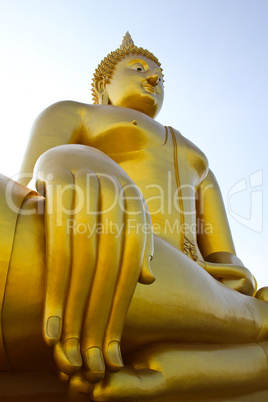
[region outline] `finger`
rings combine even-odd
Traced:
[[[70,377],[68,377],[70,376],[62,372],[58,371],[57,376],[58,374],[58,377],[61,381],[66,383],[68,382]]]
[[[268,302],[268,287],[262,287],[264,288],[260,288],[257,292],[255,296],[257,299],[262,300]]]
[[[58,342],[54,347],[54,358],[58,366],[62,373],[69,376],[75,373],[81,368],[82,364],[82,360],[80,352],[80,343],[78,338],[73,338],[68,340],[68,342]]]
[[[141,271],[139,279],[139,282],[143,284],[150,284],[154,282],[155,278],[153,274],[151,269],[150,262],[153,258],[154,251],[154,247],[153,234],[151,217],[146,203],[144,199],[144,204],[143,202],[145,212],[146,222],[145,228],[146,236],[146,245],[145,249],[143,262]]]
[[[83,327],[82,340],[82,348],[83,358],[87,372],[87,379],[91,382],[99,381],[104,375],[105,368],[102,351],[102,347],[110,313],[121,260],[123,214],[122,207],[122,189],[120,184],[116,178],[104,176],[99,177],[100,187],[100,214],[98,235],[98,251],[97,266],[95,274]]]
[[[125,224],[123,248],[122,261],[114,297],[109,323],[107,328],[104,346],[104,355],[106,363],[110,371],[116,371],[121,368],[123,364],[120,349],[120,342],[126,315],[140,275],[144,255],[146,238],[145,233],[145,212],[143,208],[143,201],[140,193],[136,186],[130,185],[123,187],[124,192],[125,208],[124,222]]]
[[[82,370],[70,377],[69,386],[70,390],[74,391],[75,392],[83,393],[89,395],[90,395],[93,389],[93,385],[87,381],[84,375]]]
[[[82,365],[82,359],[80,351],[80,336],[86,305],[90,292],[95,271],[97,248],[97,236],[96,232],[97,224],[97,217],[99,205],[99,182],[96,175],[89,170],[85,169],[75,172],[75,186],[74,209],[72,224],[72,262],[70,286],[66,303],[66,308],[64,313],[63,328],[61,340],[61,346],[56,347],[54,355],[57,363],[61,370],[69,374],[76,372]]]
[[[204,268],[209,274],[217,279],[223,278],[234,279],[246,278],[247,277],[249,278],[254,282],[253,276],[252,275],[248,269],[242,266],[235,265],[231,264],[222,264],[209,262],[205,262],[205,266]]]
[[[255,287],[256,287],[254,278],[251,273],[248,269],[242,266],[235,265],[229,264],[221,264],[206,262],[204,268],[207,272],[226,286],[241,293],[249,295],[253,295],[255,291]]]
[[[74,187],[73,185],[74,181],[72,173],[66,169],[62,169],[57,171],[49,182],[46,182],[46,195],[45,218],[46,242],[46,284],[44,314],[43,325],[43,334],[45,342],[49,345],[55,345],[60,339],[62,327],[62,314],[68,288],[70,269],[71,264],[70,241],[71,237],[68,228],[69,220],[71,217],[73,203]]]
[[[226,286],[243,294],[252,296],[254,292],[254,288],[252,283],[250,279],[248,278],[241,278],[239,279],[222,279],[220,282]]]

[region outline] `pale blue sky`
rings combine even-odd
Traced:
[[[221,186],[224,199],[228,207],[228,196],[231,205],[227,210],[238,255],[262,285],[268,284],[268,265],[265,252],[268,247],[267,214],[268,164],[267,159],[268,95],[268,2],[264,0],[178,0],[136,2],[75,0],[0,0],[0,48],[1,52],[0,79],[0,109],[2,146],[0,150],[0,171],[10,177],[18,172],[32,123],[37,115],[47,106],[57,101],[67,99],[91,103],[90,82],[93,71],[104,55],[118,47],[125,32],[129,30],[136,44],[152,51],[161,60],[165,76],[165,102],[157,120],[165,125],[171,125],[199,146],[206,154]],[[245,189],[253,172],[258,172],[255,178],[254,194]],[[262,212],[261,197],[262,193],[264,210]],[[237,182],[243,191],[238,192]]]

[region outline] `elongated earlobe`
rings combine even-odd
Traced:
[[[104,78],[101,78],[95,81],[95,90],[98,96],[99,104],[108,105],[109,101],[108,100],[108,93],[106,88],[106,84]]]

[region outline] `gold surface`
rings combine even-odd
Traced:
[[[1,243],[2,247],[0,295],[1,307],[0,346],[0,401],[71,400],[118,401],[122,400],[153,401],[220,400],[268,400],[268,300],[266,288],[256,293],[255,279],[236,255],[219,187],[203,152],[172,127],[164,127],[153,119],[161,109],[164,92],[162,71],[152,58],[134,52],[123,56],[115,65],[109,84],[100,76],[95,79],[95,89],[100,105],[88,105],[70,101],[60,102],[46,109],[35,122],[23,165],[21,184],[26,185],[30,172],[35,176],[37,193],[1,176],[0,185]]]

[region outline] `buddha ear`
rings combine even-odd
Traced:
[[[106,87],[105,79],[102,77],[100,77],[95,80],[95,90],[98,96],[99,101],[99,105],[100,104],[108,105],[108,93]]]

